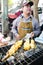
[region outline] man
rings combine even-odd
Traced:
[[[20,15],[17,19],[13,21],[13,26],[11,31],[12,31],[14,35],[13,35],[17,40],[21,39],[26,36],[27,33],[30,33],[32,35],[30,37],[32,38],[39,35],[40,31],[39,24],[37,20],[31,15],[31,7],[33,4],[33,2],[28,0],[29,1],[24,1],[22,6],[23,14]]]

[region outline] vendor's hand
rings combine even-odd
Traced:
[[[19,40],[20,39],[20,35],[18,35],[20,34],[16,35],[16,40]]]
[[[35,37],[34,36],[34,32],[31,32],[31,38]]]

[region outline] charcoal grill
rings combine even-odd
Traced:
[[[41,44],[37,44],[37,48],[33,50],[27,51],[25,53],[25,50],[24,52],[22,48],[17,51],[16,53],[12,55],[13,59],[10,59],[10,58],[5,62],[0,62],[0,65],[30,65],[41,57],[43,57],[43,45]],[[10,50],[11,45],[3,47],[0,48],[0,53],[2,53],[2,57],[5,55],[8,50],[9,48]]]

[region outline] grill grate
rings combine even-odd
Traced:
[[[22,48],[18,50],[19,51],[15,53],[17,54],[13,55],[13,60],[11,56],[11,59],[9,58],[10,59],[6,61],[10,64],[8,65],[26,65],[24,64],[29,65],[35,61],[42,56],[43,56],[43,45],[37,45],[37,48],[36,49],[24,52]],[[9,48],[10,50],[11,45],[8,46],[0,48],[0,53],[2,53],[2,57],[5,55],[8,50]],[[1,61],[0,64],[1,65],[2,65]],[[7,63],[5,64],[7,65]]]

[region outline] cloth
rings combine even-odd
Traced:
[[[36,36],[35,41],[43,44],[43,30],[39,37],[37,37]]]

